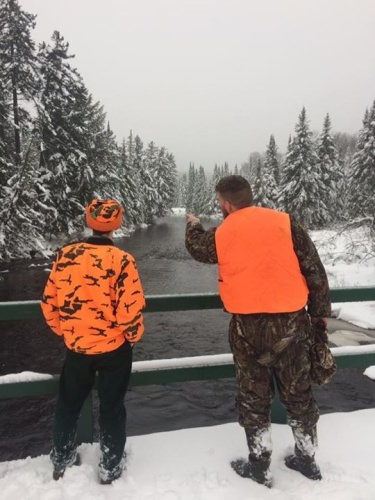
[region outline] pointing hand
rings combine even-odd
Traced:
[[[188,213],[187,215],[186,213],[186,222],[189,223],[200,223],[200,219],[192,214]]]

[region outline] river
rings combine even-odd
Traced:
[[[216,380],[130,388],[127,397],[128,435],[136,435],[191,427],[204,426],[236,421],[237,415],[233,404],[237,386],[234,380]],[[116,240],[116,244],[135,256],[146,295],[167,294],[217,292],[217,273],[216,266],[200,264],[191,259],[184,246],[184,235],[185,223],[182,217],[168,216],[150,227],[138,230],[129,237]],[[227,341],[227,327],[230,316],[219,310],[145,314],[145,338],[134,348],[134,361],[227,353],[229,349]],[[48,453],[50,444],[52,418],[55,398],[42,397],[20,400],[0,401],[0,460],[14,459]],[[24,322],[0,322],[0,375],[25,371],[32,371],[44,373],[59,373],[64,354],[61,339],[52,334],[42,321]],[[356,369],[339,370],[330,386],[313,389],[322,413],[375,407],[374,383],[362,374],[362,370]],[[40,300],[51,262],[39,259],[0,266],[0,301],[19,300]],[[97,401],[95,401],[95,417],[97,413]]]

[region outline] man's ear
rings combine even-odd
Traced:
[[[224,206],[228,214],[230,214],[236,210],[234,206],[230,201],[226,200]]]

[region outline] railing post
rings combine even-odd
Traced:
[[[78,424],[77,433],[77,438],[78,444],[85,443],[93,443],[93,397],[91,391],[89,395],[83,405],[80,416]]]

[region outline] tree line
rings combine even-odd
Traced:
[[[287,153],[283,156],[279,153],[275,138],[271,135],[265,154],[251,153],[249,161],[231,170],[227,163],[221,166],[215,165],[212,177],[208,179],[203,166],[197,168],[191,163],[188,172],[182,175],[178,182],[178,203],[195,214],[209,215],[219,212],[213,189],[220,177],[233,173],[242,175],[248,179],[252,187],[255,205],[283,210],[294,215],[308,228],[313,229],[323,228],[339,222],[363,218],[373,223],[375,212],[375,100],[372,107],[364,113],[363,126],[357,136],[343,133],[332,133],[329,113],[325,117],[321,134],[316,134],[310,128],[305,108],[302,109],[295,127],[295,134],[289,138]]]
[[[49,43],[42,42],[37,48],[32,38],[36,16],[22,10],[17,0],[0,0],[0,259],[27,256],[30,249],[43,251],[43,241],[80,231],[84,228],[83,208],[93,198],[115,198],[125,206],[125,219],[128,227],[152,223],[154,218],[164,216],[172,206],[182,206],[196,214],[209,215],[219,212],[213,188],[220,178],[231,173],[238,173],[248,178],[253,188],[254,204],[284,210],[293,214],[308,228],[322,228],[338,222],[361,217],[373,221],[375,206],[375,103],[365,114],[362,127],[357,136],[341,133],[332,133],[330,117],[327,113],[321,134],[311,132],[305,109],[301,111],[285,155],[281,155],[272,134],[265,153],[251,153],[248,161],[231,169],[227,163],[215,166],[212,175],[207,176],[203,167],[190,164],[189,171],[177,179],[175,159],[165,147],[157,147],[153,141],[145,146],[139,136],[131,134],[119,144],[111,129],[102,105],[93,98],[76,68],[71,63],[74,56],[69,53],[69,45],[56,30]]]
[[[153,142],[145,146],[139,136],[131,134],[119,144],[111,129],[102,106],[90,93],[77,69],[72,66],[69,45],[58,31],[54,31],[50,43],[40,43],[37,49],[32,37],[36,16],[24,11],[16,0],[0,0],[0,258],[23,257],[32,249],[42,249],[42,242],[61,234],[68,235],[84,229],[83,208],[94,198],[114,198],[124,205],[126,223],[128,227],[151,223],[153,218],[165,215],[170,208],[174,199],[177,173],[174,157],[165,147],[159,147]]]

